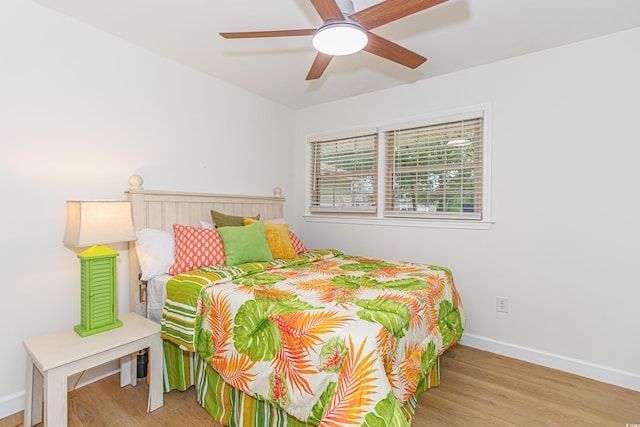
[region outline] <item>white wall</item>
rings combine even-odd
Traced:
[[[290,148],[294,139],[294,113],[290,110],[148,52],[26,0],[3,0],[0,4],[0,154],[1,240],[0,322],[3,331],[0,358],[0,418],[22,409],[25,361],[21,340],[74,326],[79,322],[79,264],[74,252],[62,244],[66,199],[124,199],[130,174],[138,173],[145,177],[145,188],[270,195],[274,186],[281,186],[288,197],[292,180]],[[127,276],[127,254],[125,249],[117,261],[120,275],[119,305],[128,311]]]
[[[451,267],[467,312],[466,339],[468,343],[640,390],[640,285],[637,267],[640,249],[638,184],[640,180],[638,125],[640,114],[640,28],[459,72],[405,86],[303,110],[297,113],[296,195],[304,194],[305,135],[374,124],[378,122],[489,102],[493,109],[493,228],[488,231],[335,224],[299,221],[296,228],[308,247],[334,247],[350,253],[431,263]],[[510,314],[496,313],[496,295],[510,298]],[[301,217],[305,211],[300,201],[293,217]]]

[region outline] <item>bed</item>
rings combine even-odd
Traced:
[[[308,250],[282,219],[284,199],[279,188],[270,197],[210,194],[143,190],[141,177],[133,176],[127,193],[132,205],[134,226],[139,238],[129,248],[132,309],[146,304],[147,317],[161,322],[165,356],[164,383],[165,391],[195,387],[199,403],[218,421],[227,426],[272,425],[295,426],[410,426],[419,394],[439,383],[439,356],[460,340],[464,325],[464,311],[450,271],[443,267],[347,255],[335,249]],[[243,222],[236,227],[213,227],[211,210]],[[174,259],[150,267],[149,253],[161,246],[165,258],[173,251]],[[218,217],[220,225],[227,219]]]

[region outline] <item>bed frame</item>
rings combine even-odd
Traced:
[[[143,180],[140,175],[134,175],[129,178],[130,187],[126,192],[132,206],[133,224],[136,231],[146,228],[150,228],[173,232],[173,224],[179,224],[200,227],[200,220],[211,222],[210,210],[214,210],[232,215],[245,216],[253,216],[260,214],[261,219],[268,220],[283,217],[285,199],[282,195],[282,190],[278,187],[274,188],[272,196],[235,195],[168,191],[146,190],[142,188]],[[135,248],[135,242],[129,242],[129,274],[131,308],[134,312],[145,297],[141,294],[140,269]]]

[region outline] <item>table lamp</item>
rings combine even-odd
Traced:
[[[75,247],[90,247],[78,254],[81,266],[81,322],[73,328],[82,338],[122,326],[122,322],[117,319],[116,288],[116,258],[119,253],[103,245],[112,243],[132,241],[136,239],[132,221],[131,206],[128,201],[67,201],[67,212],[64,244]]]

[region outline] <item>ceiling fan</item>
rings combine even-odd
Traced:
[[[228,39],[297,36],[314,36],[313,45],[319,51],[305,80],[312,80],[320,78],[334,56],[348,54],[363,50],[407,67],[414,69],[426,61],[426,58],[391,41],[370,32],[373,29],[442,3],[448,0],[387,0],[354,13],[352,0],[309,0],[312,4],[324,22],[319,28],[308,29],[242,32],[221,32],[221,36]],[[335,49],[324,47],[323,42],[332,40]],[[350,37],[354,37],[354,45],[350,44]]]

